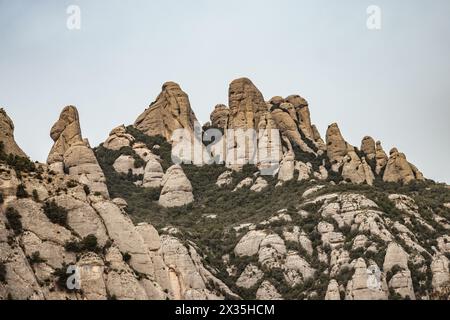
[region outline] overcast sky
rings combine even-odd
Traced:
[[[365,134],[381,140],[386,151],[396,146],[430,178],[450,183],[449,147],[450,87],[450,0],[421,1],[405,0],[310,0],[197,0],[193,1],[171,0],[71,0],[0,0],[0,103],[15,122],[17,143],[35,160],[44,161],[52,145],[48,132],[64,106],[72,104],[79,108],[83,133],[94,146],[104,141],[111,129],[120,124],[131,124],[160,92],[162,83],[169,80],[178,82],[189,95],[192,107],[200,121],[205,122],[216,104],[227,103],[228,84],[235,78],[246,76],[253,80],[267,100],[276,95],[300,94],[309,101],[313,121],[324,136],[328,125],[337,121],[346,140],[357,147]],[[367,29],[367,7],[374,4],[382,9],[381,31]],[[69,30],[66,26],[68,5],[78,5],[81,10],[81,30]]]

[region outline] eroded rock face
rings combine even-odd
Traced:
[[[229,128],[238,129],[257,129],[257,125],[259,124],[261,118],[267,111],[267,107],[262,94],[248,78],[240,78],[231,82],[229,89]]]
[[[381,173],[382,169],[384,169],[388,161],[388,157],[383,148],[380,141],[379,140],[376,144],[376,173],[377,175]]]
[[[159,201],[159,203],[161,206],[169,208],[174,207],[179,207],[190,204],[194,201],[192,185],[184,173],[182,168],[178,165],[174,165],[168,169],[163,177],[161,185],[162,185],[162,189]]]
[[[365,158],[360,159],[353,147],[348,145],[347,153],[343,160],[344,164],[343,165],[342,174],[343,178],[348,180],[353,183],[358,184],[366,183],[372,185],[375,178],[373,173],[370,167],[367,163]]]
[[[171,82],[167,82],[162,86],[162,91],[153,103],[138,118],[133,125],[144,133],[150,136],[162,136],[168,141],[172,140],[173,132],[178,129],[186,129],[190,131],[194,131],[194,124],[197,120],[190,104],[188,96],[177,83]]]
[[[446,256],[442,255],[439,255],[434,258],[431,266],[431,270],[433,275],[432,284],[434,289],[438,291],[442,289],[445,286],[449,284],[450,278],[449,261]]]
[[[298,121],[299,121],[299,126],[305,137],[312,141],[316,141],[315,136],[314,130],[312,126],[310,115],[309,106],[308,102],[302,97],[298,95],[292,95],[286,98],[286,102],[292,104],[296,112]]]
[[[326,297],[325,295],[325,300],[334,300],[336,301],[341,300],[340,292],[339,289],[339,285],[337,281],[333,279],[332,279],[329,284],[327,290]]]
[[[376,156],[376,145],[375,140],[371,137],[367,136],[363,138],[361,145],[361,151],[364,152],[369,160],[374,159]]]
[[[200,300],[215,300],[224,298],[217,292],[213,292],[207,288],[207,283],[211,282],[228,294],[237,298],[221,281],[216,278],[207,270],[203,267],[199,256],[193,247],[186,248],[179,240],[171,236],[161,236],[162,255],[165,263],[169,269],[169,279],[172,291],[175,299]]]
[[[369,277],[371,277],[371,273],[368,271],[367,266],[363,258],[359,258],[354,265],[354,274],[352,278],[347,285],[346,300],[388,300],[387,288],[384,280],[382,283],[372,287]]]
[[[259,289],[257,290],[256,297],[259,300],[283,300],[281,295],[280,295],[275,287],[268,281],[264,281],[261,285]]]
[[[39,285],[31,267],[29,264],[23,251],[16,241],[8,243],[8,238],[12,237],[11,231],[6,228],[6,219],[2,209],[0,209],[0,260],[4,265],[6,273],[5,276],[5,282],[0,281],[0,300],[6,300],[9,296],[14,299],[21,300],[41,300],[45,298],[42,290]]]
[[[222,104],[216,106],[210,117],[211,121],[212,127],[217,128],[221,128],[223,129],[228,128],[228,123],[229,119],[230,111],[228,107]]]
[[[240,276],[236,282],[237,287],[247,288],[248,289],[253,287],[263,278],[264,274],[257,266],[250,264],[245,269]]]
[[[260,230],[251,231],[241,239],[237,245],[234,250],[235,254],[240,257],[247,256],[252,256],[256,255],[259,251],[261,243],[267,236],[265,232]]]
[[[293,153],[289,152],[284,157],[281,163],[279,172],[278,176],[278,180],[282,182],[285,182],[290,181],[294,179],[295,161],[295,157]]]
[[[386,182],[392,182],[409,183],[415,180],[424,180],[423,175],[418,171],[416,167],[411,165],[407,160],[405,155],[395,148],[391,150],[389,159],[384,173],[383,180]]]
[[[4,109],[0,107],[0,142],[2,142],[4,147],[4,152],[7,154],[11,154],[16,155],[22,157],[28,157],[17,144],[14,138],[14,126],[13,122],[9,117]]]
[[[71,176],[77,181],[89,187],[91,192],[101,194],[104,198],[109,198],[109,193],[106,184],[106,179],[93,151],[82,141],[71,146],[65,153],[63,157],[63,163],[70,176]]]
[[[19,179],[17,177],[15,170],[14,170],[5,164],[0,164],[0,190],[2,190],[2,193],[5,200],[9,198],[15,198],[16,196],[17,188],[20,183]]]

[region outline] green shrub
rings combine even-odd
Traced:
[[[8,221],[9,226],[11,227],[15,234],[15,235],[19,235],[23,233],[23,228],[21,220],[21,216],[17,210],[11,207],[8,207],[6,211],[6,217]]]
[[[92,235],[89,235],[82,240],[82,247],[85,249],[83,250],[94,252],[98,250],[98,246],[97,248],[98,242],[96,236],[91,234]]]
[[[19,184],[21,185],[18,185],[16,193],[17,198],[21,199],[24,198],[28,198],[29,196],[23,184]]]
[[[338,283],[344,285],[344,287],[346,287],[348,282],[349,281],[351,280],[354,274],[355,270],[351,268],[344,266],[346,267],[343,267],[338,275],[337,274],[336,280]]]
[[[64,246],[66,251],[70,252],[79,253],[87,251],[88,252],[99,252],[103,251],[98,247],[98,241],[95,235],[88,235],[80,241],[68,241]]]
[[[6,284],[6,272],[7,274],[6,265],[2,262],[0,261],[0,283],[2,283]]]
[[[69,289],[67,283],[68,280],[73,274],[68,273],[68,267],[65,263],[61,268],[55,269],[54,273],[53,271],[53,276],[55,276],[56,280],[56,284],[59,289],[68,292],[75,292],[78,290],[74,289]]]
[[[125,262],[129,262],[131,260],[131,256],[127,251],[124,255],[123,253],[123,261]]]
[[[83,189],[86,194],[86,195],[90,195],[90,190],[89,186],[85,185],[84,184]]]
[[[66,209],[61,207],[57,205],[55,201],[50,201],[52,202],[46,202],[44,205],[43,209],[45,214],[49,219],[52,223],[60,225],[67,228],[68,213]]]
[[[0,193],[0,204],[3,204],[4,202],[4,197],[2,193]]]
[[[13,168],[16,172],[16,173],[20,175],[20,173],[25,172],[34,172],[36,169],[36,165],[27,158],[22,157],[15,155],[10,154],[6,154],[4,148],[4,143],[0,141],[0,161],[6,162],[7,165]]]
[[[37,190],[34,189],[32,193],[32,198],[35,202],[39,202],[40,201],[39,196]]]
[[[72,189],[70,188],[75,188],[78,184],[76,181],[72,180],[71,179],[68,183],[67,181],[67,188]]]
[[[37,252],[33,252],[31,256],[29,257],[29,261],[32,265],[33,264],[45,263],[46,261],[45,259],[41,258],[40,253],[39,251],[35,251]]]

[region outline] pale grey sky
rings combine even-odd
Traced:
[[[16,140],[33,159],[44,161],[52,145],[48,132],[65,105],[75,104],[80,112],[83,134],[94,146],[104,141],[112,128],[120,124],[131,124],[159,93],[163,82],[170,80],[178,82],[189,95],[193,109],[200,120],[206,122],[216,103],[227,103],[228,83],[235,78],[245,76],[253,80],[267,100],[276,95],[300,94],[309,100],[313,119],[323,136],[329,123],[338,122],[345,138],[358,147],[363,136],[370,135],[382,141],[386,151],[395,145],[430,178],[450,183],[449,157],[450,45],[450,0],[423,1],[419,0],[309,0],[199,0],[191,1],[173,0],[131,1],[109,0],[0,0],[0,106],[5,107],[16,124]],[[369,32],[366,25],[368,5],[378,5],[382,11],[382,30]],[[69,5],[78,5],[81,9],[81,31],[71,31],[66,28],[66,10]]]

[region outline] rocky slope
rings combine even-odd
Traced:
[[[342,135],[337,123],[330,125],[323,140],[311,120],[309,105],[302,96],[274,97],[268,101],[249,79],[243,78],[230,83],[228,106],[221,104],[216,107],[204,129],[217,128],[226,134],[228,129],[265,133],[268,128],[280,130],[282,144],[279,165],[273,176],[261,175],[265,163],[245,164],[250,154],[237,152],[237,140],[230,144],[225,138],[214,142],[214,147],[225,149],[225,163],[208,165],[174,164],[171,158],[173,132],[181,128],[194,137],[196,119],[187,96],[173,81],[166,83],[156,100],[132,126],[120,126],[112,130],[105,142],[93,150],[81,134],[78,112],[74,106],[65,107],[50,133],[54,143],[46,164],[30,162],[14,141],[12,122],[2,108],[0,164],[0,299],[315,299],[338,300],[433,299],[449,298],[450,223],[450,188],[430,181],[395,148],[387,155],[380,143],[369,137],[364,137],[359,148],[350,145]],[[65,270],[75,267],[80,286],[68,287],[73,279]],[[232,165],[227,157],[240,157],[244,164]],[[259,141],[272,141],[266,134],[258,134]]]

